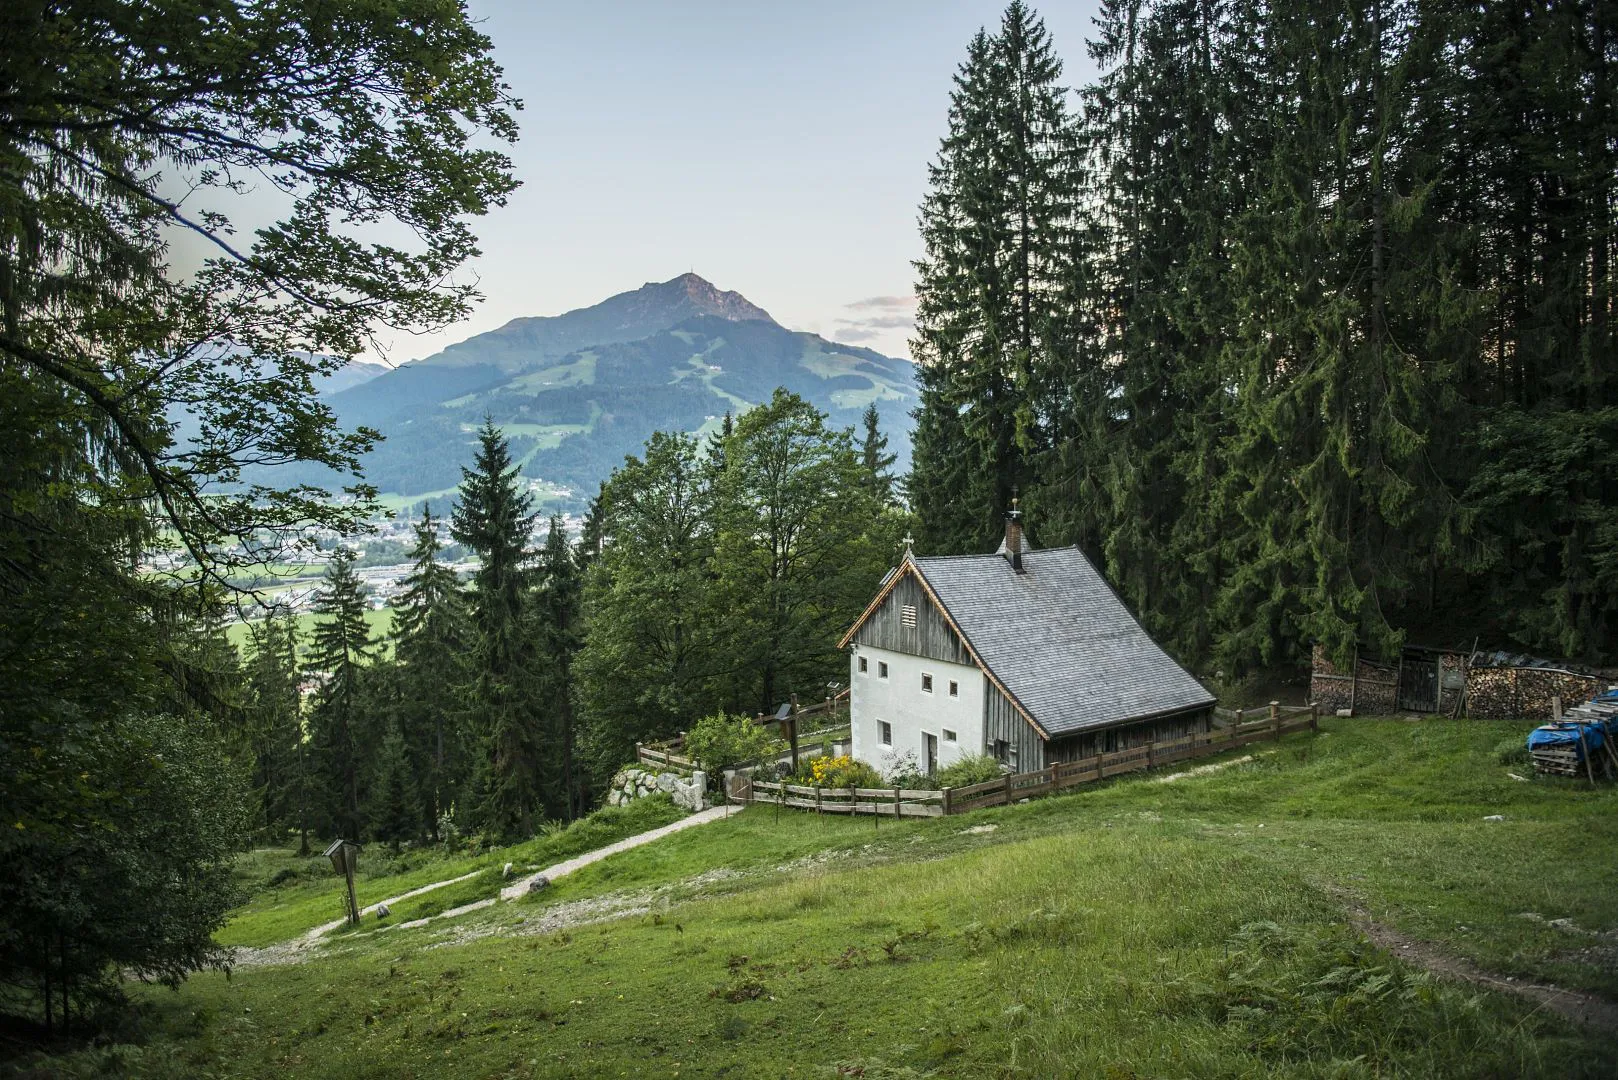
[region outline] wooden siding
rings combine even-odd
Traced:
[[[1075,762],[1103,753],[1120,752],[1143,746],[1149,743],[1166,742],[1209,731],[1211,727],[1211,708],[1146,722],[1116,727],[1101,731],[1081,733],[1052,740],[1045,748],[1048,762]]]
[[[955,631],[932,602],[913,573],[907,572],[894,586],[881,605],[859,629],[853,639],[858,644],[974,667],[975,662]],[[913,607],[916,614],[914,626],[906,626],[902,616],[905,605]]]
[[[1040,769],[1045,766],[1044,742],[1037,731],[1031,726],[1011,702],[992,682],[985,680],[984,752],[992,754],[996,740],[1005,740],[1017,755],[1013,765],[1015,771],[1024,772]]]

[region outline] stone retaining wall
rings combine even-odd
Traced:
[[[688,779],[673,771],[655,771],[638,767],[629,767],[620,771],[612,779],[606,801],[608,805],[624,805],[637,799],[660,792],[669,794],[677,806],[694,811],[706,809],[706,774],[698,770]]]

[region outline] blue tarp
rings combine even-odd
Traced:
[[[1593,754],[1601,748],[1608,736],[1605,725],[1599,722],[1583,723],[1560,721],[1539,727],[1530,734],[1526,744],[1530,751],[1543,748],[1564,748],[1571,747],[1578,756],[1578,760],[1583,760],[1580,733],[1583,732],[1583,747]]]

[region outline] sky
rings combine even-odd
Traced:
[[[914,261],[921,253],[916,214],[946,122],[951,79],[976,28],[999,21],[1002,0],[821,0],[817,3],[617,0],[577,3],[468,0],[514,92],[524,103],[521,141],[510,151],[522,186],[506,204],[475,223],[483,254],[470,268],[486,298],[470,319],[434,335],[393,338],[384,358],[400,364],[522,316],[555,314],[691,270],[763,307],[785,326],[907,357]],[[1085,84],[1093,73],[1084,45],[1097,4],[1038,4],[1073,87]]]

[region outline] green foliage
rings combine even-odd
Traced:
[[[0,906],[0,1005],[53,1023],[111,996],[123,973],[170,982],[224,958],[209,938],[231,896],[223,862],[248,820],[267,827],[304,813],[298,778],[338,759],[306,762],[295,695],[290,634],[267,626],[246,685],[221,646],[222,587],[285,555],[309,524],[349,532],[370,514],[367,488],[333,501],[322,488],[258,486],[248,470],[300,460],[347,479],[375,433],[341,431],[313,385],[369,345],[375,326],[422,331],[463,316],[474,294],[454,273],[474,249],[467,221],[512,190],[507,160],[490,144],[515,137],[511,100],[481,36],[458,5],[208,4],[203,12],[117,3],[23,3],[6,7],[5,111],[0,123],[0,377],[0,674],[9,690],[0,718],[0,851],[7,867]],[[341,726],[358,636],[343,605],[315,638],[336,677],[320,707],[328,735]],[[281,219],[265,218],[263,192],[245,177],[272,175]],[[199,242],[194,270],[170,262],[179,235]],[[191,559],[170,574],[142,573],[154,554]],[[368,242],[350,234],[357,222],[380,229]],[[250,810],[239,790],[250,783],[259,793]]]
[[[583,750],[599,782],[610,775],[618,763],[632,757],[634,744],[670,736],[702,714],[708,698],[704,690],[718,660],[712,624],[707,567],[712,548],[712,497],[710,468],[705,468],[694,439],[686,435],[657,433],[646,443],[643,458],[629,457],[603,486],[600,500],[601,530],[613,539],[592,561],[583,592],[590,628],[577,663],[581,698],[590,718]]]
[[[1056,398],[1048,397],[1052,382],[1072,370],[1075,354],[1073,313],[1067,302],[1072,283],[1079,195],[1073,126],[1058,60],[1041,20],[1019,0],[1012,0],[995,35],[978,31],[956,76],[949,104],[949,129],[929,170],[930,188],[920,210],[925,256],[918,262],[916,347],[921,395],[909,496],[920,518],[923,550],[944,553],[991,550],[1000,518],[1018,489],[1032,478],[1031,463],[1046,447]]]
[[[1391,656],[1405,637],[1470,639],[1603,664],[1618,643],[1613,472],[1618,383],[1596,359],[1614,352],[1614,278],[1618,29],[1601,6],[1554,2],[1531,13],[1387,3],[1357,8],[1297,2],[1216,6],[1185,0],[1108,0],[1088,48],[1098,72],[1069,118],[1052,47],[1028,9],[1013,2],[997,30],[973,37],[950,100],[949,124],[921,211],[926,256],[918,265],[918,354],[922,392],[910,489],[924,549],[946,553],[991,551],[999,517],[1020,484],[1036,543],[1082,545],[1146,626],[1184,661],[1233,673],[1304,659],[1317,641],[1342,663],[1355,651]],[[1022,244],[1021,225],[1048,222]]]
[[[771,712],[793,692],[820,698],[828,681],[846,675],[846,660],[835,647],[840,634],[864,606],[896,552],[902,520],[877,500],[848,431],[828,430],[825,416],[794,394],[778,389],[769,403],[743,414],[725,448],[723,471],[715,477],[715,526],[711,593],[720,654],[725,658],[719,683],[730,706]]]
[[[722,711],[699,719],[686,734],[685,750],[710,776],[717,777],[725,769],[741,764],[758,760],[782,748],[782,743],[768,728],[746,715],[729,715]]]
[[[0,967],[0,999],[11,1003],[39,994],[41,1018],[63,1024],[121,998],[122,971],[175,986],[191,971],[222,965],[229,957],[211,938],[239,897],[230,880],[230,861],[242,838],[246,814],[242,778],[228,765],[217,743],[180,718],[157,714],[126,716],[86,732],[74,743],[41,750],[32,780],[64,767],[74,770],[78,799],[62,794],[12,822],[1,847],[9,870],[0,881],[6,948]]]
[[[474,468],[463,470],[463,481],[452,519],[452,535],[480,558],[471,599],[473,681],[467,689],[471,726],[480,748],[473,775],[470,803],[476,828],[507,838],[527,836],[542,816],[546,743],[541,701],[541,673],[531,614],[533,571],[526,548],[533,521],[532,498],[518,478],[506,441],[490,420],[484,421]]]
[[[951,787],[963,787],[999,779],[1003,771],[999,763],[993,756],[984,754],[964,757],[938,770],[933,782],[938,788]]]
[[[411,572],[401,580],[402,591],[395,603],[396,616],[392,632],[400,691],[399,720],[412,776],[421,805],[421,816],[436,839],[442,809],[454,805],[465,789],[475,748],[467,731],[465,706],[460,693],[468,678],[465,653],[471,636],[466,605],[453,570],[438,561],[441,549],[437,521],[428,508],[416,523]]]
[[[634,744],[671,736],[717,707],[732,712],[772,711],[793,694],[818,701],[846,671],[846,658],[835,648],[839,632],[856,617],[892,558],[908,523],[903,513],[882,497],[849,432],[828,428],[826,417],[795,395],[779,389],[768,404],[746,413],[708,442],[706,457],[691,436],[658,433],[604,485],[601,500],[602,530],[612,541],[591,561],[584,596],[588,631],[577,665],[584,713],[583,753],[598,785],[632,754]]]
[[[371,755],[385,728],[373,695],[379,680],[368,679],[364,669],[370,657],[369,628],[366,621],[364,589],[353,570],[353,554],[345,549],[333,556],[326,582],[314,606],[318,618],[305,670],[319,682],[309,713],[308,728],[321,813],[318,819],[343,837],[357,841],[365,835]]]

